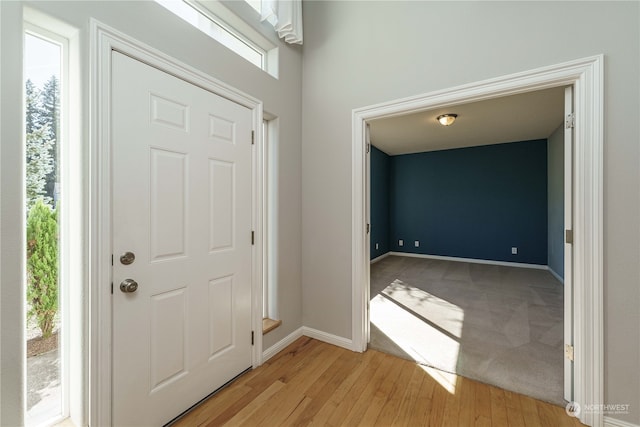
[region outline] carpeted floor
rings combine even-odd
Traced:
[[[563,286],[548,271],[533,269],[394,256],[390,256],[371,265],[371,336],[370,347],[443,370],[563,406]]]

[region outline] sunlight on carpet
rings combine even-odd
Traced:
[[[372,299],[370,307],[370,321],[374,325],[408,355],[419,363],[437,367],[446,371],[455,372],[458,360],[459,348],[459,339],[462,329],[464,318],[464,310],[450,303],[424,291],[408,285],[399,280],[396,280]],[[445,374],[441,379],[435,379],[451,392],[455,392],[455,379],[453,383]],[[437,318],[437,323],[431,320]],[[439,316],[432,316],[437,312]],[[416,341],[416,336],[421,338]]]

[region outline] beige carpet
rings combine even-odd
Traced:
[[[371,336],[370,347],[443,370],[563,406],[563,287],[548,271],[532,269],[394,256],[390,256],[371,265]]]

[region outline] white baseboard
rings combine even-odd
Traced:
[[[609,417],[610,416],[604,416],[604,427],[640,427],[640,425],[624,421]]]
[[[302,327],[300,327],[273,345],[263,352],[262,357],[262,363],[266,362],[269,359],[274,356],[296,340],[304,335]]]
[[[341,337],[321,331],[311,328],[303,326],[294,331],[264,351],[262,355],[262,363],[264,363],[291,344],[299,338],[305,336],[354,351],[352,340]]]
[[[354,345],[352,340],[341,337],[311,328],[307,327],[302,327],[302,334],[309,337],[350,350],[354,351]]]
[[[564,279],[556,272],[550,267],[548,267],[548,271],[561,283],[564,285]]]
[[[545,270],[549,270],[547,265],[530,264],[526,263],[509,262],[477,259],[456,257],[443,256],[398,252],[388,252],[389,255],[410,257],[432,259],[449,261],[473,263],[515,267],[538,269]]]
[[[375,258],[371,260],[370,259],[370,264],[373,264],[389,256],[390,254],[390,252],[388,252]]]

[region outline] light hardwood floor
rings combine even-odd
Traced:
[[[577,420],[566,415],[564,408],[461,377],[451,376],[448,383],[441,378],[440,371],[426,369],[412,362],[373,350],[362,353],[353,352],[303,336],[260,367],[246,374],[175,422],[173,426],[308,426],[396,426],[538,426],[542,427],[583,426]]]

